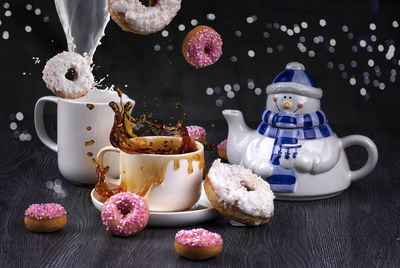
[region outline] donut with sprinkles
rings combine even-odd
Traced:
[[[188,259],[197,260],[203,260],[208,259],[217,255],[222,251],[223,247],[223,240],[221,236],[217,233],[213,233],[209,231],[202,228],[196,228],[198,229],[186,230],[180,230],[175,236],[175,249],[178,254]]]
[[[67,222],[67,214],[64,208],[60,204],[52,203],[48,203],[46,204],[31,204],[25,212],[24,216],[24,222],[27,229],[33,232],[52,232],[57,231],[63,229]]]
[[[108,0],[108,9],[111,17],[123,30],[132,32],[137,34],[148,35],[159,31],[165,28],[172,20],[180,9],[181,5],[181,0],[149,0],[149,6],[145,6],[140,0]]]
[[[43,70],[43,80],[46,84],[47,88],[51,90],[55,95],[61,98],[74,99],[79,98],[87,94],[94,84],[94,79],[90,65],[87,58],[77,53],[64,51],[64,52],[58,54],[46,62],[46,64]],[[69,80],[65,75],[72,71],[74,74],[74,80]]]
[[[213,64],[219,59],[222,54],[222,45],[223,43],[220,35],[213,29],[207,26],[202,25],[196,27],[189,32],[185,38],[182,45],[182,52],[187,62],[197,68],[202,68]]]
[[[227,147],[227,141],[226,139],[224,140],[217,145],[218,153],[218,154],[221,159],[228,160],[227,155],[226,149]]]
[[[108,230],[118,236],[130,236],[139,232],[144,229],[148,222],[149,216],[149,209],[146,200],[141,196],[128,192],[122,192],[112,196],[106,200],[102,207],[101,217],[102,221],[106,228]]]
[[[194,140],[204,144],[206,141],[206,135],[207,135],[206,131],[203,127],[194,125],[190,125],[192,126],[186,126],[190,138]]]
[[[240,223],[252,226],[264,224],[271,220],[274,214],[274,195],[270,188],[269,184],[250,170],[239,165],[233,165],[222,163],[220,159],[216,159],[209,170],[204,183],[204,187],[207,197],[211,204],[218,212],[227,217]]]

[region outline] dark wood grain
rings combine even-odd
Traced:
[[[63,179],[57,168],[56,154],[47,149],[35,136],[31,142],[21,142],[14,138],[10,130],[0,130],[0,211],[2,216],[0,222],[0,267],[101,267],[105,266],[122,267],[129,266],[162,267],[197,266],[288,267],[400,267],[400,144],[397,139],[400,131],[387,129],[363,129],[352,127],[336,128],[340,136],[357,133],[369,136],[375,141],[379,149],[380,157],[377,167],[368,177],[352,184],[350,188],[340,196],[326,200],[303,202],[291,202],[275,201],[275,216],[268,224],[258,227],[232,227],[227,219],[221,216],[209,222],[184,228],[201,227],[220,233],[224,240],[224,251],[215,258],[201,262],[190,261],[180,257],[175,253],[173,245],[175,233],[182,228],[148,228],[134,236],[126,238],[117,237],[106,231],[100,220],[100,214],[91,203],[90,194],[92,187],[74,185]],[[62,204],[68,212],[68,225],[61,231],[49,234],[30,233],[24,226],[23,219],[24,210],[33,202],[57,202]],[[204,123],[213,142],[218,143],[226,134],[226,124],[218,121],[215,128],[209,127],[209,123]],[[46,181],[53,181],[57,179],[61,180],[63,189],[67,192],[67,198],[55,199],[52,195],[53,191],[46,188]],[[348,152],[352,167],[359,167],[365,159],[363,149],[351,148]],[[207,151],[206,160],[208,167],[217,156],[216,152]]]

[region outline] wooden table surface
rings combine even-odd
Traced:
[[[56,154],[44,146],[34,134],[31,142],[22,142],[14,138],[4,119],[0,133],[0,211],[2,216],[0,222],[0,267],[101,267],[105,266],[120,267],[126,266],[141,267],[211,266],[320,267],[400,267],[400,155],[399,131],[386,129],[362,129],[354,127],[340,127],[335,130],[341,136],[358,133],[371,137],[378,146],[380,156],[378,164],[374,171],[364,179],[352,184],[350,188],[338,197],[319,201],[299,202],[275,201],[275,215],[269,223],[258,227],[234,227],[222,216],[208,222],[183,228],[202,227],[221,234],[224,240],[224,249],[217,257],[201,262],[190,261],[180,257],[174,252],[174,235],[180,228],[156,228],[148,227],[138,234],[127,238],[118,237],[105,230],[100,218],[100,213],[92,204],[90,197],[91,186],[76,186],[64,179],[58,171]],[[25,228],[23,220],[25,210],[31,203],[56,202],[62,204],[68,212],[68,225],[61,231],[49,234],[31,233]],[[354,148],[348,151],[352,167],[359,167],[365,159],[365,152],[359,148]],[[68,195],[64,198],[57,198],[53,196],[54,191],[46,187],[46,181],[61,181],[62,188]],[[226,135],[226,126],[222,123],[207,131],[214,142]],[[208,167],[217,156],[216,152],[208,151],[205,156]]]

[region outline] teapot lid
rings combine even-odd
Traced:
[[[303,64],[296,62],[291,62],[286,65],[286,69],[277,76],[270,85],[266,89],[268,95],[276,93],[292,93],[304,96],[320,99],[322,96],[322,91],[317,85],[313,78],[306,72]]]

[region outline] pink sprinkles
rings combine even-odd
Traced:
[[[45,204],[31,204],[25,212],[25,216],[30,219],[42,220],[45,219],[51,219],[60,217],[66,215],[66,211],[65,210],[60,204],[52,203],[49,203]]]
[[[188,133],[191,139],[197,140],[203,138],[201,137],[206,136],[206,132],[204,128],[199,126],[187,126]]]
[[[186,55],[189,60],[191,64],[197,68],[202,68],[210,65],[216,62],[222,54],[222,40],[220,36],[216,31],[212,29],[207,28],[197,32],[190,39],[187,45],[187,50]]]
[[[199,247],[208,246],[216,246],[224,244],[222,238],[219,234],[211,232],[202,228],[197,228],[199,229],[185,230],[180,230],[175,236],[175,240],[176,242],[185,246]]]
[[[108,230],[119,236],[129,236],[138,232],[145,228],[147,224],[149,216],[149,209],[146,201],[142,196],[127,192],[123,192],[112,196],[102,205],[101,219],[107,230]]]
[[[226,139],[224,140],[216,146],[218,147],[216,148],[221,149],[226,149],[227,144],[227,140]]]

